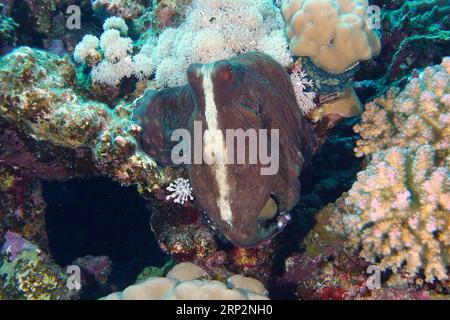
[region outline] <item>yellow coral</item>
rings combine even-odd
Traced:
[[[309,57],[316,65],[329,72],[339,74],[352,67],[362,60],[368,60],[379,53],[381,47],[379,38],[375,32],[368,27],[366,13],[368,6],[368,1],[362,0],[284,0],[282,7],[282,12],[287,25],[287,34],[290,39],[290,49],[293,54],[303,57]]]
[[[14,184],[15,180],[13,175],[5,171],[0,171],[0,191],[4,192],[11,188]]]
[[[236,275],[232,276],[228,279],[226,284],[220,281],[214,280],[210,280],[208,274],[201,268],[190,262],[186,262],[176,265],[167,275],[167,277],[152,277],[144,281],[128,287],[122,292],[113,293],[103,298],[105,300],[268,300],[267,291],[262,283],[255,279]]]

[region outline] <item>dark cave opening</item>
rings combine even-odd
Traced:
[[[112,271],[108,281],[108,287],[117,290],[122,290],[127,286],[134,283],[138,274],[147,266],[161,266],[169,259],[159,248],[149,225],[150,212],[146,209],[147,203],[138,193],[135,187],[122,187],[108,178],[92,178],[88,179],[75,179],[64,182],[50,182],[44,183],[43,191],[45,200],[47,204],[46,221],[46,230],[49,241],[50,252],[57,263],[62,267],[71,264],[76,258],[88,255],[98,256],[106,255],[112,260]],[[108,293],[107,290],[96,287],[83,289],[82,298],[97,298]]]

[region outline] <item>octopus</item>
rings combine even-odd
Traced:
[[[163,166],[174,165],[173,154],[180,140],[173,140],[173,133],[180,129],[191,133],[186,145],[192,146],[201,141],[200,158],[197,151],[185,156],[182,165],[186,166],[196,202],[204,211],[209,221],[220,234],[235,245],[242,247],[252,247],[257,246],[274,237],[284,229],[290,219],[289,211],[297,204],[300,194],[300,173],[307,168],[311,160],[314,140],[311,126],[302,115],[295,98],[295,94],[288,75],[282,66],[272,58],[262,53],[252,52],[207,64],[191,64],[187,70],[188,84],[178,87],[147,91],[136,103],[135,119],[143,128],[140,139],[141,148]],[[276,152],[278,164],[277,171],[270,174],[262,174],[270,165],[260,157],[255,161],[250,161],[250,150],[256,143],[247,136],[241,144],[235,143],[231,151],[226,132],[240,129],[244,132],[277,132],[277,136],[270,134],[268,139],[259,139],[256,144],[258,149],[263,148],[273,156]],[[246,161],[207,161],[236,154],[239,148],[245,147]]]

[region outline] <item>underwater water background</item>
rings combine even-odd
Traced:
[[[0,0],[0,300],[187,299],[263,299],[314,300],[449,299],[450,197],[449,149],[450,143],[450,3],[446,0],[307,0],[136,0]],[[281,168],[271,180],[255,174],[250,165],[245,172],[237,164],[204,166],[168,164],[174,143],[169,139],[174,130],[182,128],[193,134],[195,120],[203,123],[206,140],[203,158],[224,153],[222,130],[218,144],[208,144],[208,134],[227,123],[234,129],[281,129]]]

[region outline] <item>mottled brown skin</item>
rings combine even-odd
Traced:
[[[219,188],[214,177],[213,166],[205,164],[192,164],[187,166],[196,199],[213,223],[226,238],[235,244],[246,247],[255,246],[280,231],[274,223],[266,227],[263,222],[258,220],[258,214],[272,195],[277,200],[279,212],[287,212],[298,202],[300,191],[299,173],[311,159],[312,132],[310,126],[302,116],[295,99],[295,95],[288,76],[282,66],[268,56],[260,53],[253,52],[225,60],[215,62],[211,78],[213,85],[214,99],[218,115],[218,124],[223,133],[227,129],[268,129],[270,138],[270,129],[279,129],[279,172],[271,176],[260,175],[261,164],[228,164],[230,193],[229,198],[233,217],[232,226],[222,220],[217,203]],[[170,142],[171,131],[178,128],[187,128],[192,134],[194,120],[202,122],[203,130],[207,129],[203,83],[202,65],[191,65],[187,71],[189,84],[181,87],[166,89],[156,92],[148,92],[138,102],[137,116],[143,126],[142,143],[144,150],[163,165],[171,165],[170,155],[173,147],[179,142]],[[247,139],[246,150],[250,150]]]

